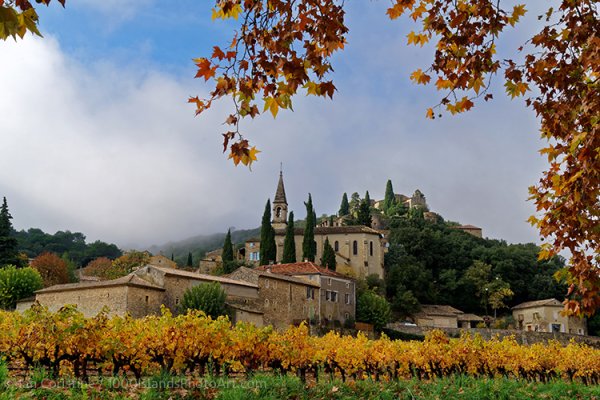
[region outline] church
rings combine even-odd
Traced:
[[[382,232],[366,226],[315,226],[314,237],[317,247],[317,253],[315,261],[319,263],[323,250],[324,241],[328,239],[336,254],[337,272],[356,278],[363,278],[373,274],[380,278],[384,278],[384,257],[385,243]],[[272,225],[275,231],[275,240],[277,248],[277,261],[281,260],[283,253],[284,241],[288,215],[288,206],[282,173],[280,172],[279,180],[272,206]],[[251,239],[245,242],[245,262],[257,265],[260,257],[260,239]],[[303,228],[296,228],[294,233],[296,249],[297,261],[301,261],[302,254]]]

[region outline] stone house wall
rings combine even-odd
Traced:
[[[554,306],[552,305],[547,305],[536,307],[526,308],[513,310],[513,316],[518,328],[526,331],[549,332],[558,332],[565,333],[587,335],[586,320],[578,317],[569,317],[561,315],[563,308],[562,304]]]
[[[128,312],[135,317],[141,317],[148,314],[155,314],[160,312],[160,307],[165,291],[153,289],[120,285],[122,286],[113,286],[82,288],[75,290],[71,290],[41,293],[36,293],[36,300],[42,305],[46,306],[50,311],[54,312],[58,311],[61,307],[67,304],[73,304],[77,305],[77,309],[83,313],[85,317],[93,317],[102,311],[104,307],[108,307],[110,315],[124,315]]]
[[[350,280],[344,280],[337,278],[320,275],[320,302],[321,318],[331,321],[338,321],[343,324],[347,319],[355,320],[356,316],[355,282]],[[335,293],[334,297],[331,293]]]
[[[260,307],[263,311],[264,325],[271,325],[277,329],[284,329],[295,322],[304,319],[319,318],[319,289],[317,284],[305,283],[298,279],[288,277],[281,275],[265,273],[259,273],[251,269],[242,267],[231,273],[229,277],[252,283],[258,284],[259,300],[252,305],[256,308]]]

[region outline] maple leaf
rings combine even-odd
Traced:
[[[213,67],[210,61],[206,58],[197,58],[193,60],[198,68],[195,78],[204,77],[205,81],[206,81],[215,75],[216,70],[216,66]]]

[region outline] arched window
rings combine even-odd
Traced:
[[[276,210],[276,217],[280,217],[281,215],[281,209],[282,211],[281,207],[277,207]]]
[[[358,253],[358,243],[355,239],[355,241],[353,241],[353,255],[357,255]]]
[[[373,241],[370,241],[370,245],[369,250],[370,256],[373,256]]]
[[[337,252],[339,251],[339,243],[340,242],[336,241],[334,243],[334,251]]]

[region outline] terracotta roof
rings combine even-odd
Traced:
[[[286,196],[284,186],[282,172],[280,172],[279,180],[274,199],[273,204],[278,203],[283,203],[287,204]]]
[[[183,270],[160,267],[153,265],[149,266],[156,269],[158,269],[166,275],[183,277],[206,281],[214,281],[222,283],[252,287],[256,289],[257,285],[243,281],[233,279],[225,277],[202,274]]]
[[[463,312],[455,308],[448,305],[421,305],[421,313],[429,315],[446,316],[456,316],[460,314],[464,314]]]
[[[354,233],[360,233],[375,234],[381,237],[381,232],[366,226],[360,225],[353,225],[351,226],[341,226],[325,227],[319,226],[315,227],[314,231],[315,235],[339,234]],[[304,228],[295,228],[294,233],[296,236],[304,234]],[[285,229],[275,229],[276,235],[285,235]]]
[[[265,265],[256,267],[255,270],[266,271],[270,269],[272,273],[294,276],[295,275],[314,275],[314,274],[330,276],[348,280],[352,280],[352,279],[335,271],[330,270],[317,265],[311,262],[298,262],[296,263]]]
[[[459,321],[484,321],[484,319],[474,314],[466,313],[462,314],[458,314],[457,318],[458,320]]]
[[[298,278],[286,275],[263,271],[258,270],[245,267],[239,267],[238,270],[245,271],[250,271],[250,272],[263,277],[291,282],[314,287],[320,288],[320,285],[303,278]]]
[[[517,309],[521,309],[537,307],[544,306],[558,306],[562,307],[563,306],[561,302],[554,298],[540,300],[525,302],[511,308],[514,310]]]
[[[37,291],[35,293],[45,293],[88,289],[102,287],[125,286],[131,286],[164,291],[163,287],[153,284],[139,277],[134,273],[133,273],[117,279],[102,281],[92,281],[75,283],[54,285]]]

